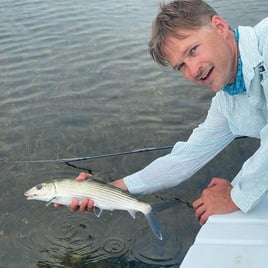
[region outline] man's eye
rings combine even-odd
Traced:
[[[196,53],[198,48],[198,46],[195,46],[191,49],[190,54],[192,55]]]
[[[183,69],[184,63],[183,63],[181,64],[177,67],[176,71],[181,71],[182,67]]]

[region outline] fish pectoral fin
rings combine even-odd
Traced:
[[[49,206],[53,201],[54,199],[55,201],[56,197],[52,197],[51,199],[47,201],[46,206]]]
[[[129,213],[134,220],[136,216],[136,212],[138,211],[132,210],[128,210]]]
[[[94,206],[94,214],[98,217],[100,217],[102,213],[103,210],[101,208]]]

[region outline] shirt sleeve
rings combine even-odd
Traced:
[[[192,176],[195,173],[213,158],[235,138],[231,132],[226,118],[220,113],[218,103],[214,97],[206,119],[205,121],[194,130],[189,138],[186,142],[177,142],[173,148],[170,154],[157,159],[143,169],[135,173],[124,178],[124,181],[130,193],[135,194],[147,194],[175,186]]]
[[[234,179],[232,183],[233,187],[231,194],[232,199],[237,206],[245,213],[251,210],[261,199],[268,189],[268,128],[268,124],[261,130],[261,141],[260,146],[256,152],[244,163],[241,169],[237,175]]]

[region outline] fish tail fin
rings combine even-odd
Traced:
[[[154,234],[159,240],[162,240],[163,238],[160,228],[158,221],[153,211],[151,210],[148,214],[144,214]]]
[[[144,214],[153,232],[158,239],[163,240],[163,237],[160,228],[160,226],[156,217],[154,211],[157,211],[158,212],[169,208],[179,204],[180,203],[176,200],[169,200],[169,201],[162,202],[164,201],[154,203],[150,205],[150,210],[145,213]]]

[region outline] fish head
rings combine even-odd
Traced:
[[[24,193],[24,194],[27,198],[27,200],[33,200],[48,201],[55,197],[56,193],[56,188],[54,184],[55,183],[41,183],[33,187]]]

